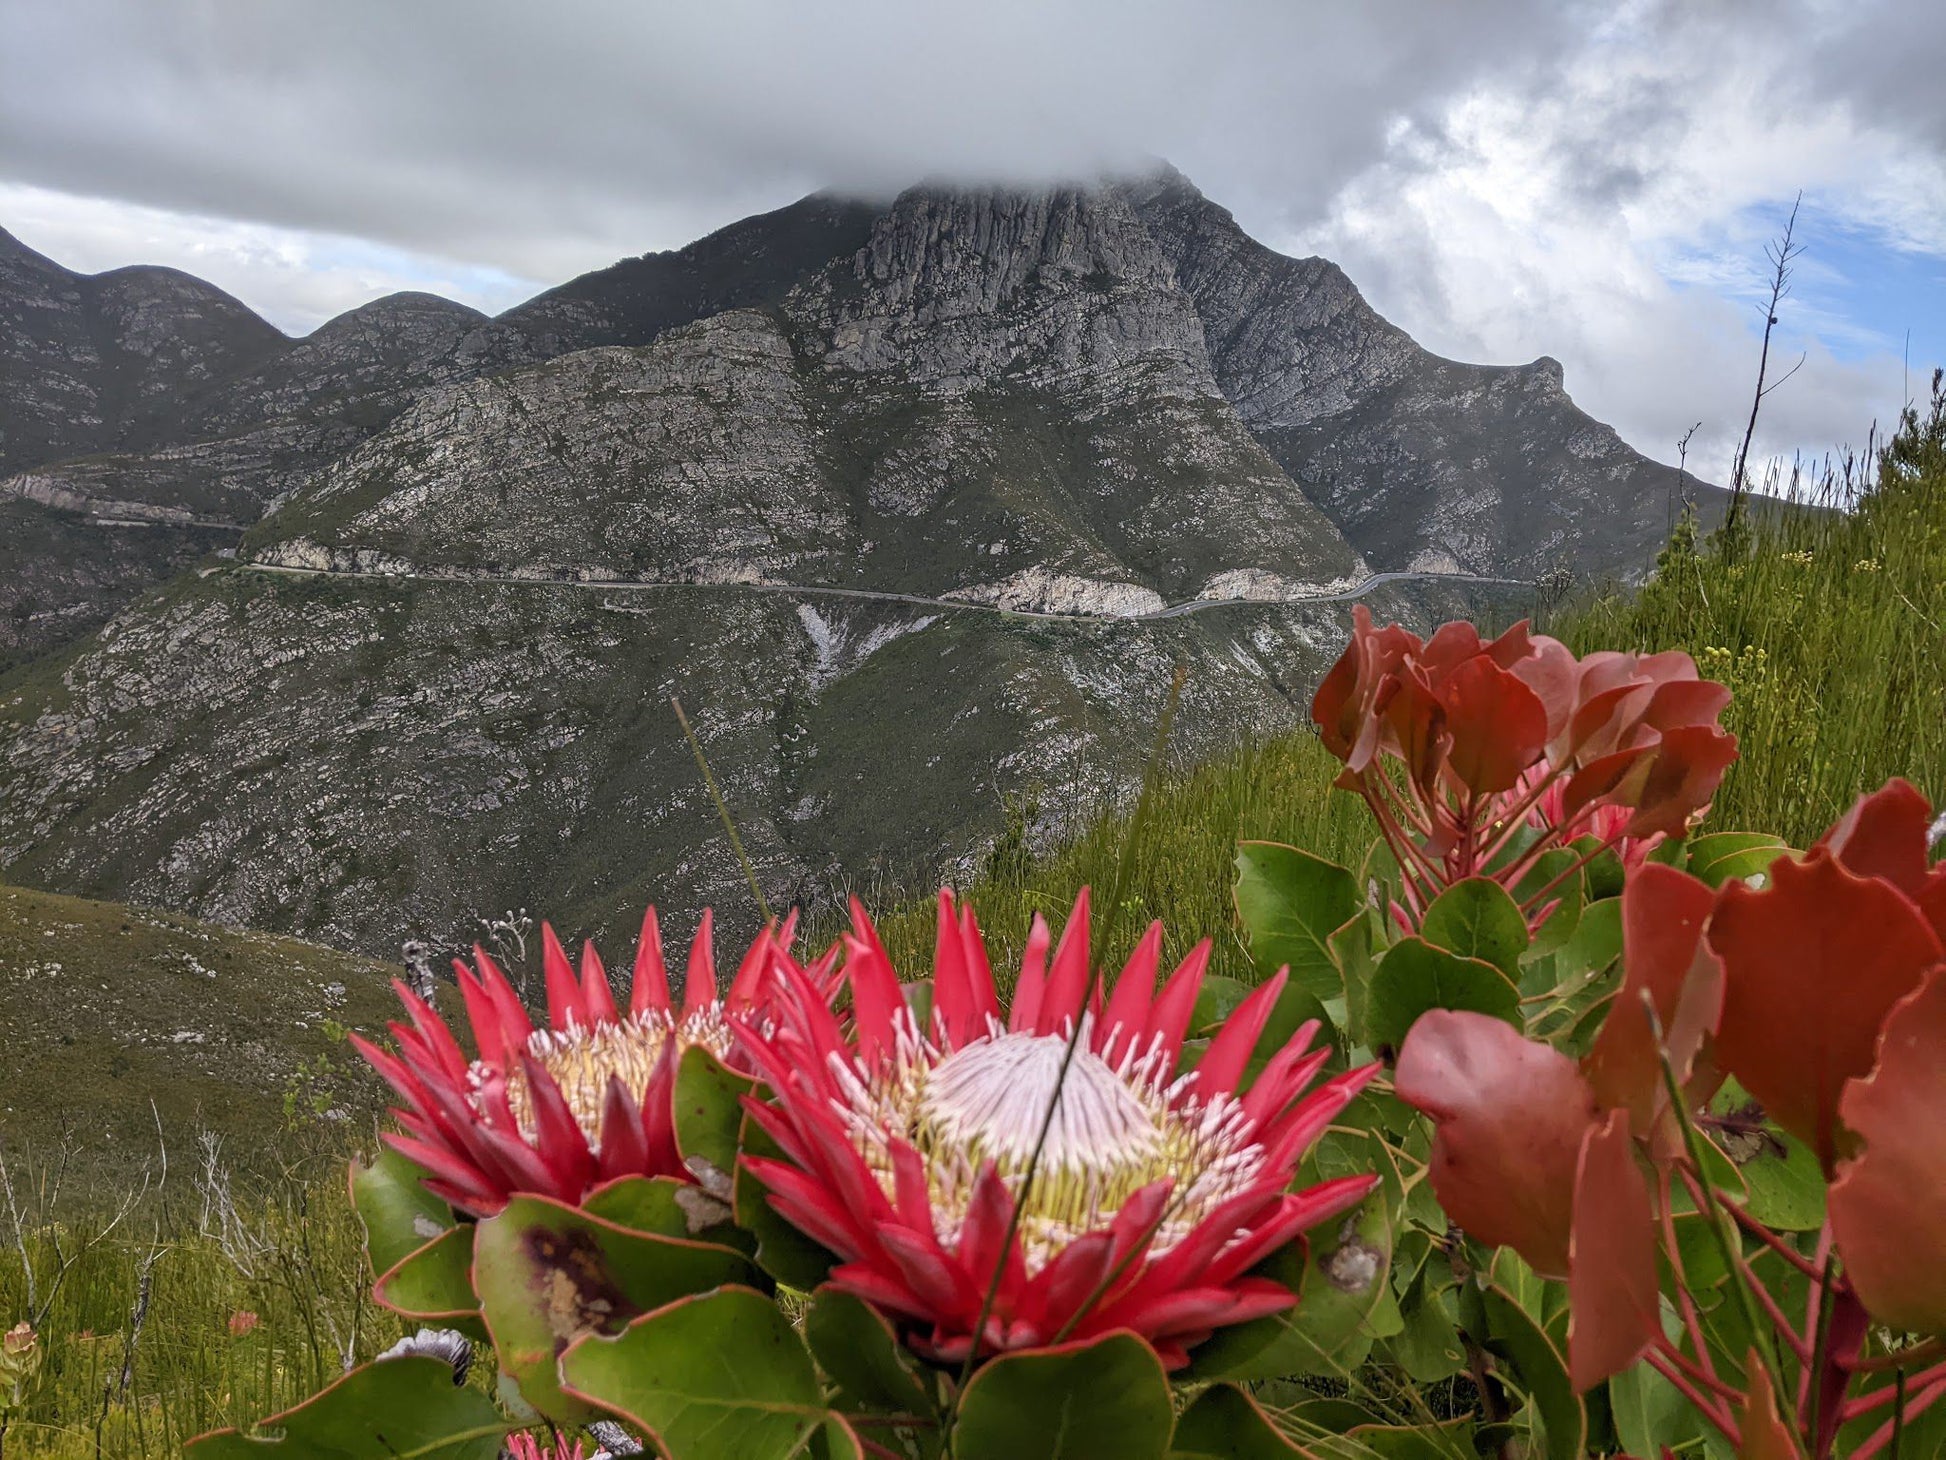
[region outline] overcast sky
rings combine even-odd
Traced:
[[[1946,350],[1946,6],[1939,0],[1465,0],[986,0],[979,4],[903,0],[0,0],[0,225],[73,269],[168,263],[212,279],[293,333],[393,288],[429,288],[492,310],[615,257],[665,248],[818,187],[885,193],[925,176],[1038,183],[1170,160],[1272,247],[1338,259],[1381,310],[1442,354],[1496,363],[1556,355],[1576,400],[1660,459],[1699,421],[1692,462],[1724,475],[1753,384],[1765,244],[1803,191],[1802,256],[1776,354],[1803,367],[1767,401],[1762,444],[1771,452],[1858,444],[1873,420],[1889,421]]]

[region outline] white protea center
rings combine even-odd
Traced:
[[[1169,1181],[1171,1196],[1150,1255],[1160,1255],[1194,1228],[1219,1202],[1253,1184],[1264,1163],[1251,1120],[1234,1097],[1186,1098],[1192,1077],[1170,1082],[1159,1048],[1130,1052],[1113,1065],[1092,1051],[1087,1027],[1070,1058],[1067,1035],[993,1032],[956,1050],[942,1052],[905,1027],[896,1056],[867,1084],[844,1062],[834,1062],[853,1139],[889,1196],[895,1193],[889,1141],[908,1142],[925,1158],[936,1236],[949,1251],[955,1247],[978,1173],[991,1162],[1018,1202],[1045,1122],[1048,1134],[1020,1220],[1021,1253],[1031,1275],[1080,1235],[1106,1227],[1130,1196],[1158,1181]]]
[[[529,1036],[526,1053],[554,1079],[591,1149],[600,1145],[603,1113],[611,1080],[617,1077],[639,1104],[671,1038],[678,1042],[675,1058],[689,1045],[702,1045],[720,1058],[729,1055],[732,1039],[720,1004],[710,1004],[678,1022],[670,1012],[655,1009],[587,1026],[571,1018],[563,1030],[537,1029]],[[477,1060],[471,1070],[476,1106],[486,1113],[481,1094],[494,1080],[504,1080],[508,1101],[521,1135],[531,1143],[537,1135],[528,1080],[517,1064],[504,1070]]]

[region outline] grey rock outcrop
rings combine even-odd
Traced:
[[[1462,364],[1433,356],[1372,310],[1343,271],[1326,259],[1280,256],[1244,234],[1228,211],[1212,203],[1170,169],[1126,187],[1126,197],[1169,257],[1204,323],[1215,373],[1225,395],[1266,449],[1376,567],[1535,577],[1563,565],[1585,576],[1639,574],[1668,532],[1685,495],[1710,517],[1720,510],[1722,493],[1644,458],[1573,404],[1564,389],[1561,365],[1549,357],[1513,368]]]

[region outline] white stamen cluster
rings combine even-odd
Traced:
[[[564,1030],[538,1029],[528,1038],[527,1053],[548,1072],[560,1089],[580,1129],[592,1148],[600,1143],[602,1118],[610,1082],[616,1076],[639,1103],[671,1037],[682,1047],[701,1044],[720,1057],[728,1054],[732,1038],[720,1005],[712,1004],[677,1022],[669,1012],[655,1009],[586,1027],[572,1017]],[[527,1077],[517,1066],[498,1071],[476,1061],[470,1074],[476,1091],[496,1074],[505,1079],[509,1105],[522,1136],[531,1142],[537,1135]]]
[[[1265,1160],[1251,1121],[1233,1096],[1192,1097],[1192,1075],[1173,1080],[1160,1041],[1126,1051],[1113,1065],[1093,1052],[1087,1025],[1070,1059],[1067,1033],[1032,1035],[992,1027],[987,1035],[955,1050],[940,1050],[908,1024],[900,1029],[895,1055],[868,1081],[844,1058],[834,1055],[832,1067],[844,1096],[839,1103],[857,1146],[889,1195],[894,1191],[890,1142],[908,1142],[925,1158],[937,1239],[953,1250],[978,1176],[990,1162],[1019,1201],[1044,1123],[1048,1133],[1019,1224],[1027,1271],[1035,1273],[1076,1237],[1106,1227],[1130,1196],[1160,1180],[1170,1182],[1171,1196],[1150,1253],[1158,1255],[1182,1239],[1223,1200],[1255,1184]]]

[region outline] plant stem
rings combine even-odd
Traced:
[[[1660,1173],[1660,1221],[1686,1333],[1695,1348],[1700,1362],[1711,1381],[1717,1377],[1714,1365],[1682,1261],[1673,1216],[1673,1184],[1666,1166]]]
[[[1733,1236],[1734,1228],[1727,1224],[1713,1188],[1700,1176],[1704,1168],[1700,1148],[1701,1138],[1692,1119],[1667,1054],[1661,1022],[1652,1002],[1645,994],[1644,1004],[1659,1055],[1659,1062],[1670,1107],[1681,1132],[1689,1164],[1695,1174],[1690,1183],[1707,1214],[1711,1230],[1733,1280],[1732,1286],[1752,1336],[1753,1345],[1770,1379],[1773,1393],[1781,1396],[1789,1392],[1758,1307],[1750,1291],[1750,1279]]]
[[[1849,1420],[1881,1406],[1909,1387],[1922,1390],[1946,1383],[1946,1364],[1942,1364],[1910,1377],[1903,1368],[1896,1371],[1897,1382],[1846,1402],[1843,1412],[1844,1419]]]
[[[1717,1429],[1734,1443],[1741,1444],[1741,1434],[1730,1413],[1718,1407],[1717,1403],[1698,1390],[1660,1348],[1650,1348],[1643,1358],[1666,1379]]]
[[[1820,1284],[1815,1291],[1815,1337],[1809,1358],[1803,1366],[1800,1382],[1799,1409],[1808,1408],[1807,1434],[1816,1448],[1821,1431],[1820,1422],[1825,1373],[1829,1360],[1829,1342],[1832,1317],[1832,1297],[1836,1265],[1836,1251],[1829,1246],[1829,1225],[1827,1221],[1821,1244],[1826,1248]]]
[[[1889,1370],[1904,1370],[1916,1363],[1928,1363],[1938,1357],[1946,1357],[1946,1339],[1933,1338],[1906,1349],[1872,1358],[1839,1359],[1840,1365],[1855,1373],[1866,1373]]]
[[[672,697],[670,703],[688,742],[734,853],[744,873],[763,921],[768,925],[771,921],[771,913],[761,888],[752,862],[745,850],[731,817],[724,797],[711,771],[700,742],[677,698]]]
[[[1745,1232],[1756,1237],[1805,1276],[1815,1279],[1820,1278],[1820,1270],[1817,1264],[1807,1259],[1740,1207],[1732,1203],[1728,1207],[1731,1216]]]
[[[1946,1394],[1946,1384],[1936,1387],[1909,1404],[1901,1402],[1896,1406],[1894,1416],[1863,1442],[1852,1454],[1851,1460],[1868,1460],[1901,1436],[1907,1423]],[[1895,1451],[1890,1460],[1899,1460]]]

